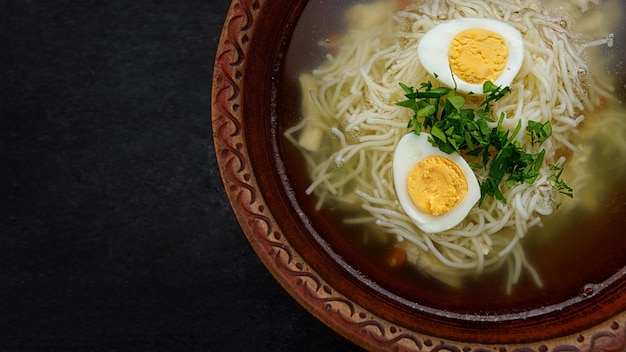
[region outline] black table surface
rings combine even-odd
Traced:
[[[313,317],[282,289],[255,255],[235,219],[226,198],[216,164],[211,133],[211,87],[213,62],[229,0],[57,0],[3,0],[0,4],[0,191],[2,206],[0,220],[0,351],[81,351],[85,350],[130,351],[170,350],[213,351],[350,351],[361,350]]]

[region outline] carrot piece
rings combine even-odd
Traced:
[[[326,47],[330,53],[335,54],[336,54],[343,41],[343,35],[339,33],[334,33],[329,36],[326,40]]]
[[[404,10],[411,4],[412,0],[397,0],[397,8],[400,10]]]
[[[390,267],[395,268],[397,268],[404,264],[406,260],[406,253],[403,249],[396,247],[394,247],[389,253],[387,257],[387,263]]]

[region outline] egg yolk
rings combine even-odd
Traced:
[[[503,38],[499,34],[483,29],[476,28],[463,31],[457,34],[453,39],[449,49],[449,62],[451,69],[457,77],[468,83],[477,84],[481,84],[487,81],[495,81],[505,69],[508,56],[508,49]]]
[[[450,211],[463,200],[468,191],[468,184],[465,175],[458,165],[448,158],[441,156],[430,156],[417,163],[411,170],[408,176],[407,183],[407,190],[411,199],[417,208],[422,212],[434,216],[444,215]]]

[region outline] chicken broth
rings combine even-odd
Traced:
[[[624,94],[621,56],[625,53],[620,37],[625,32],[622,25],[603,30],[573,15],[554,18],[574,31],[578,29],[590,38],[603,38],[610,33],[614,34],[615,45],[602,44],[588,48],[590,72],[573,72],[574,75],[593,74],[597,81],[613,81],[615,99],[601,99],[602,104],[593,111],[585,111],[585,119],[571,137],[583,156],[564,163],[562,179],[570,182],[574,195],[573,199],[560,195],[558,199],[560,206],[551,215],[539,216],[541,223],[531,225],[519,241],[525,259],[532,270],[523,266],[518,274],[505,259],[482,270],[467,270],[457,276],[437,276],[438,265],[422,262],[419,266],[409,260],[399,236],[379,227],[354,194],[345,194],[345,200],[322,201],[310,191],[311,179],[306,160],[310,149],[320,148],[315,139],[307,140],[308,146],[303,149],[286,140],[279,141],[289,180],[298,204],[315,228],[325,229],[318,234],[332,251],[363,279],[378,287],[384,292],[410,304],[414,302],[427,307],[464,314],[507,314],[554,306],[580,295],[595,293],[626,265],[626,238],[623,234],[626,222],[626,113],[620,103]],[[283,90],[278,93],[294,111],[301,109],[302,95],[295,94],[302,83],[302,76],[318,68],[341,49],[351,18],[345,13],[357,5],[370,5],[380,3],[373,1],[352,2],[311,0],[303,12],[294,31],[285,60]],[[589,17],[596,16],[595,23],[603,21],[602,15],[614,16],[614,9],[623,7],[618,1],[606,1],[597,9],[589,10]],[[277,136],[282,136],[301,121],[300,115],[279,119]],[[563,2],[544,2],[543,6],[580,11],[580,7]],[[341,173],[370,172],[355,167],[344,167]],[[516,275],[520,277],[512,287],[506,281]],[[348,188],[358,189],[358,182],[352,182]],[[385,24],[381,24],[380,31],[389,31]],[[382,43],[379,50],[384,51],[385,47]],[[400,1],[402,8],[408,3]],[[507,203],[503,207],[516,207]]]

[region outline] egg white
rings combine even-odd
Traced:
[[[453,89],[456,83],[457,92],[466,93],[472,93],[478,95],[483,95],[482,84],[473,84],[463,80],[451,72],[449,61],[449,49],[453,39],[458,33],[470,29],[484,29],[498,34],[503,38],[508,49],[508,56],[505,68],[499,77],[493,83],[499,86],[510,86],[522,66],[524,58],[524,44],[523,39],[519,31],[510,25],[494,19],[478,18],[463,18],[443,22],[432,28],[423,36],[418,45],[418,57],[423,67],[431,74],[436,75],[439,82]]]
[[[474,172],[465,160],[457,153],[448,154],[431,145],[428,140],[429,134],[422,132],[419,136],[411,132],[402,137],[395,149],[393,160],[393,171],[395,187],[399,202],[406,213],[420,229],[428,233],[436,233],[451,229],[463,220],[480,198],[480,188]],[[407,179],[412,168],[420,161],[429,156],[442,156],[448,158],[458,165],[466,177],[468,187],[468,191],[464,199],[448,213],[438,216],[433,216],[422,212],[416,207],[407,191]]]

